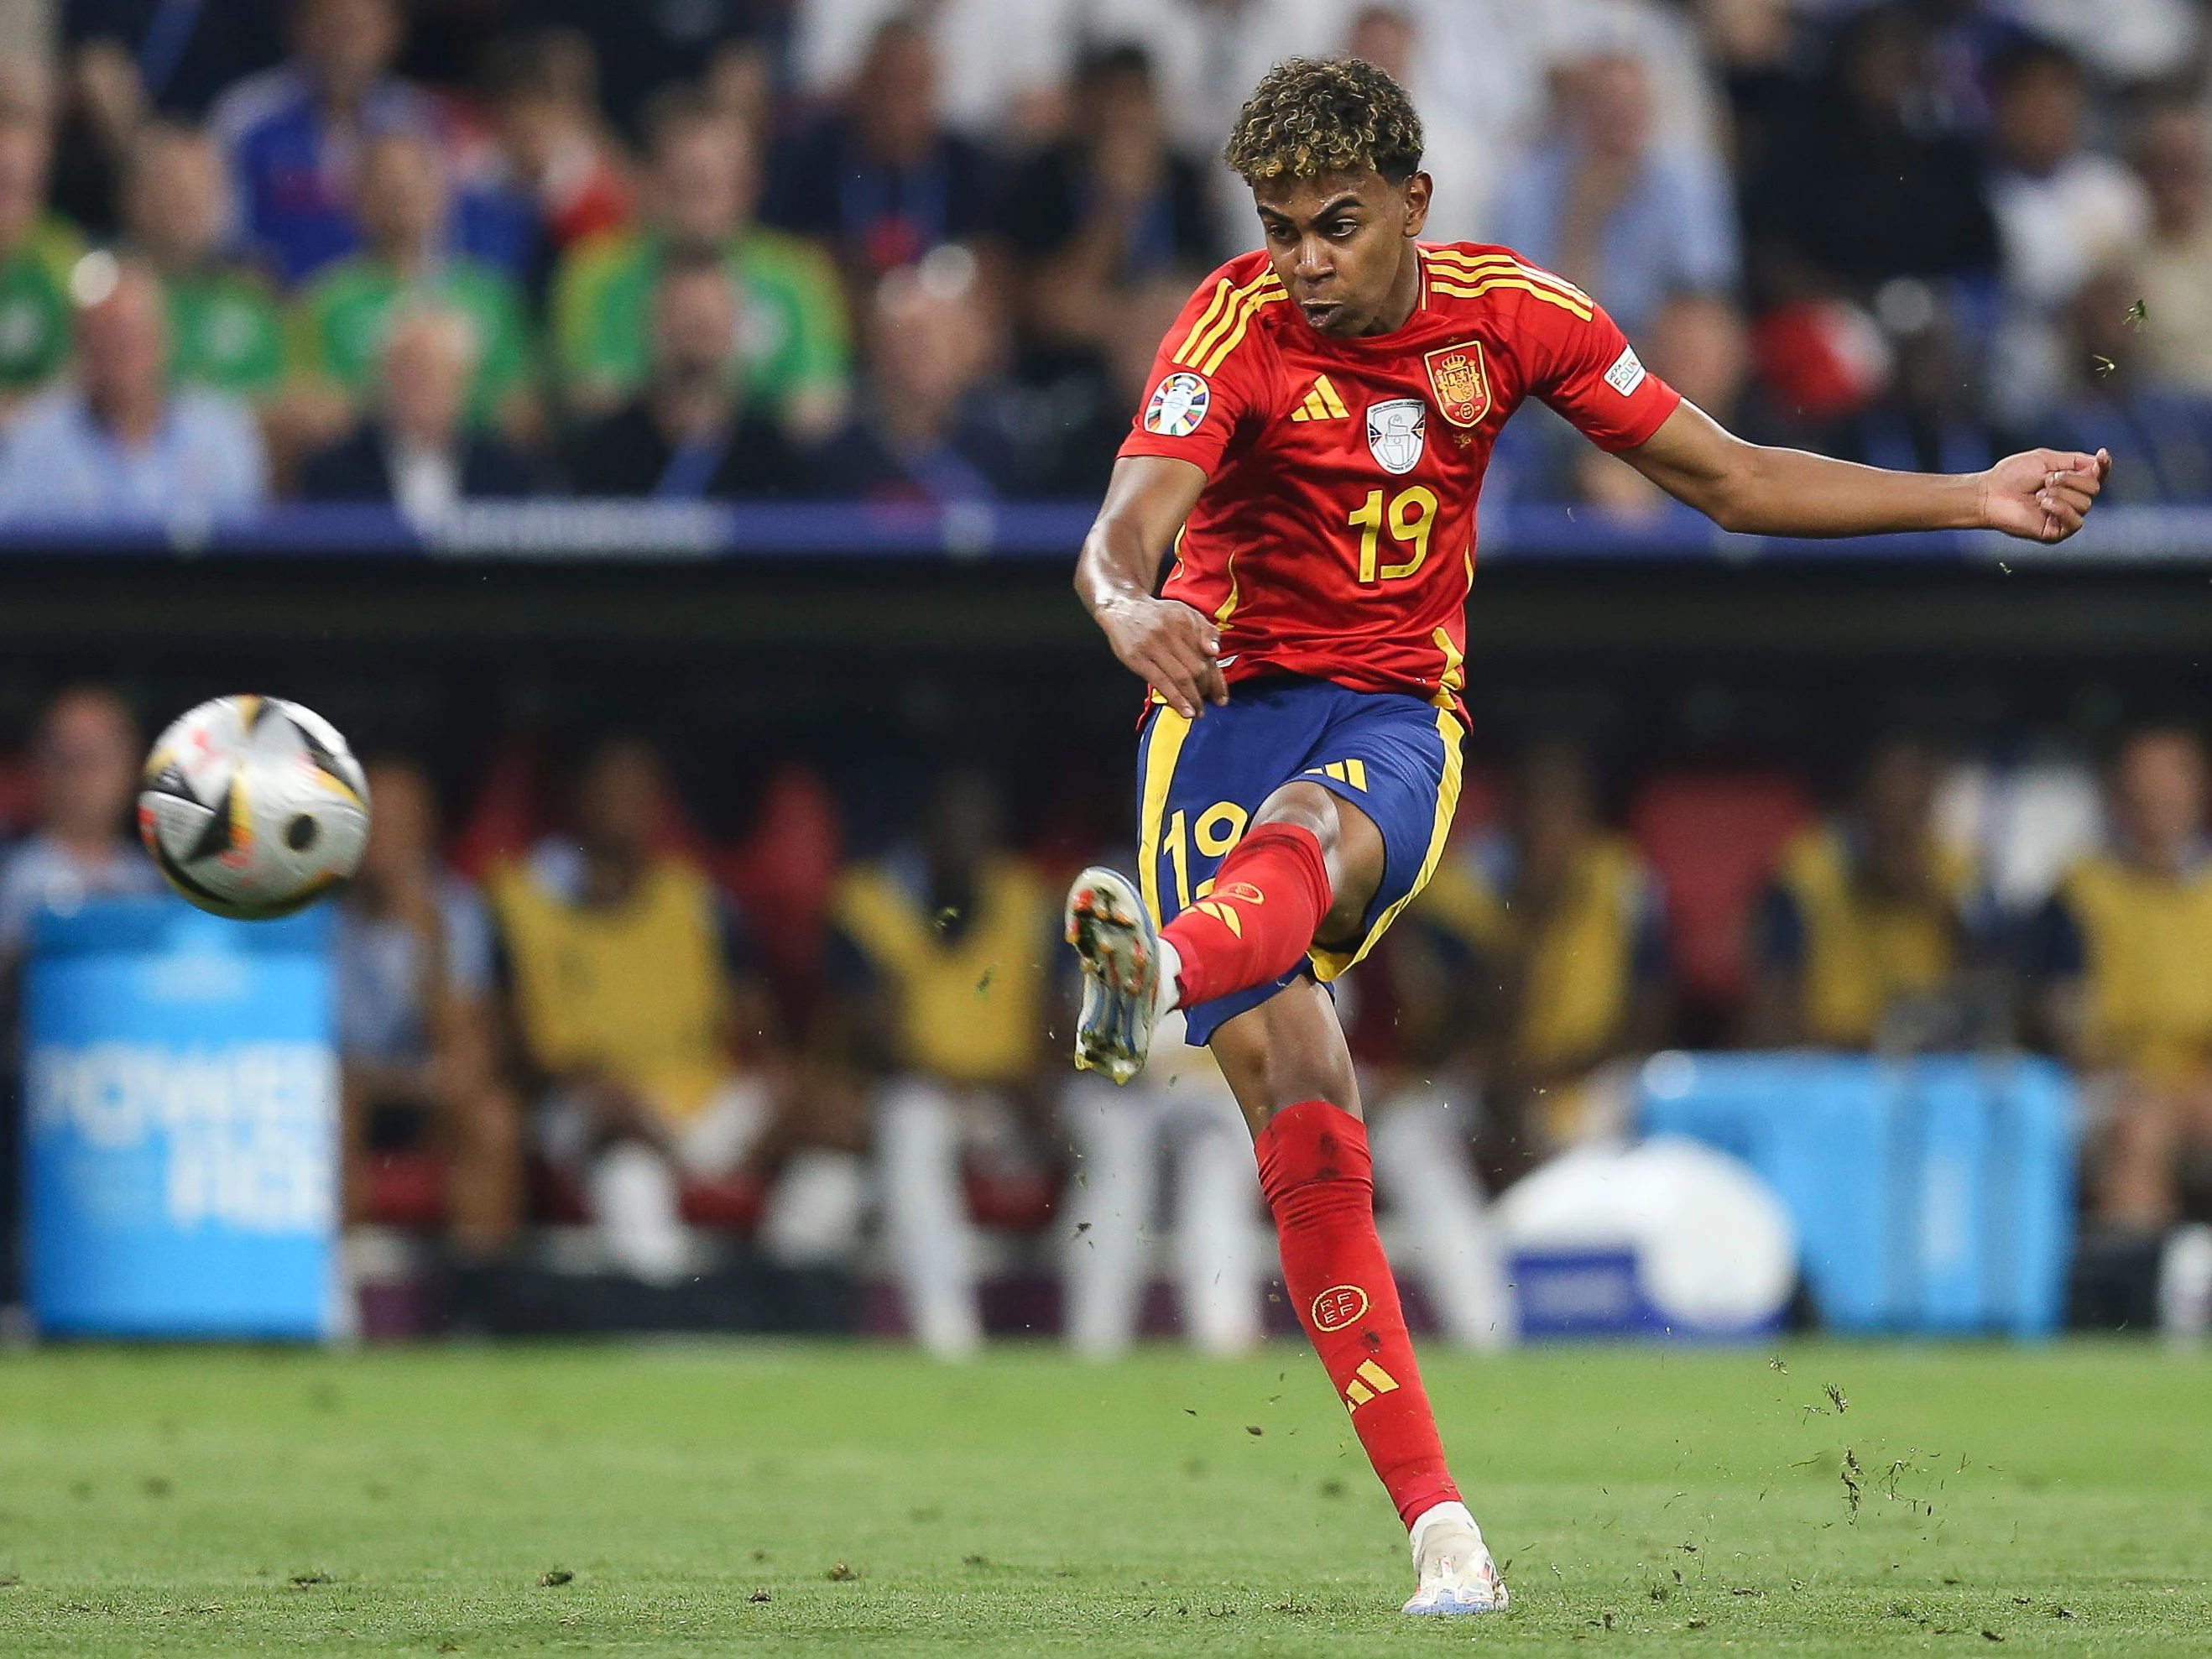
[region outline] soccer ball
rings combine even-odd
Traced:
[[[341,735],[321,717],[296,703],[272,697],[234,695],[204,702],[179,718],[161,735],[147,759],[137,809],[141,837],[163,876],[181,896],[204,910],[234,919],[265,920],[289,915],[316,901],[358,869],[370,828],[368,793],[362,770]]]

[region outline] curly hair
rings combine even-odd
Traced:
[[[1362,60],[1292,58],[1278,64],[1267,75],[1241,111],[1223,157],[1249,184],[1284,176],[1306,179],[1326,173],[1360,172],[1370,167],[1394,184],[1402,184],[1419,168],[1425,144],[1421,122],[1407,94],[1387,72]]]

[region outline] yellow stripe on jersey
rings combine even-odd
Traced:
[[[1212,301],[1178,347],[1171,361],[1178,364],[1187,363],[1191,349],[1211,327],[1228,302],[1233,290],[1225,276],[1218,283]]]
[[[1447,249],[1430,251],[1431,263],[1438,267],[1436,275],[1462,280],[1498,274],[1517,275],[1545,284],[1585,305],[1595,304],[1589,295],[1556,273],[1529,264],[1509,254],[1473,256]]]
[[[1279,284],[1272,289],[1260,291],[1241,303],[1234,313],[1235,320],[1233,327],[1218,345],[1209,348],[1207,354],[1195,367],[1200,374],[1208,375],[1215,374],[1243,339],[1252,319],[1263,307],[1287,301],[1287,294]]]
[[[1570,313],[1583,321],[1592,320],[1593,312],[1590,307],[1569,298],[1559,291],[1516,276],[1494,276],[1468,287],[1445,281],[1440,276],[1431,282],[1432,291],[1456,297],[1476,299],[1497,289],[1513,289],[1525,292]]]
[[[1175,362],[1203,374],[1212,374],[1227,350],[1217,349],[1226,337],[1231,347],[1242,336],[1251,310],[1272,288],[1273,298],[1287,297],[1272,269],[1241,288],[1231,289],[1224,277],[1218,289],[1215,299],[1174,358]]]

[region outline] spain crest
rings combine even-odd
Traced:
[[[1439,412],[1453,425],[1468,429],[1478,426],[1491,410],[1491,398],[1482,348],[1480,341],[1471,341],[1428,352],[1424,357]]]

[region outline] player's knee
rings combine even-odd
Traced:
[[[1318,785],[1293,781],[1277,789],[1264,800],[1251,821],[1254,828],[1274,823],[1304,828],[1316,837],[1325,857],[1334,855],[1343,837],[1343,823],[1337,797]]]

